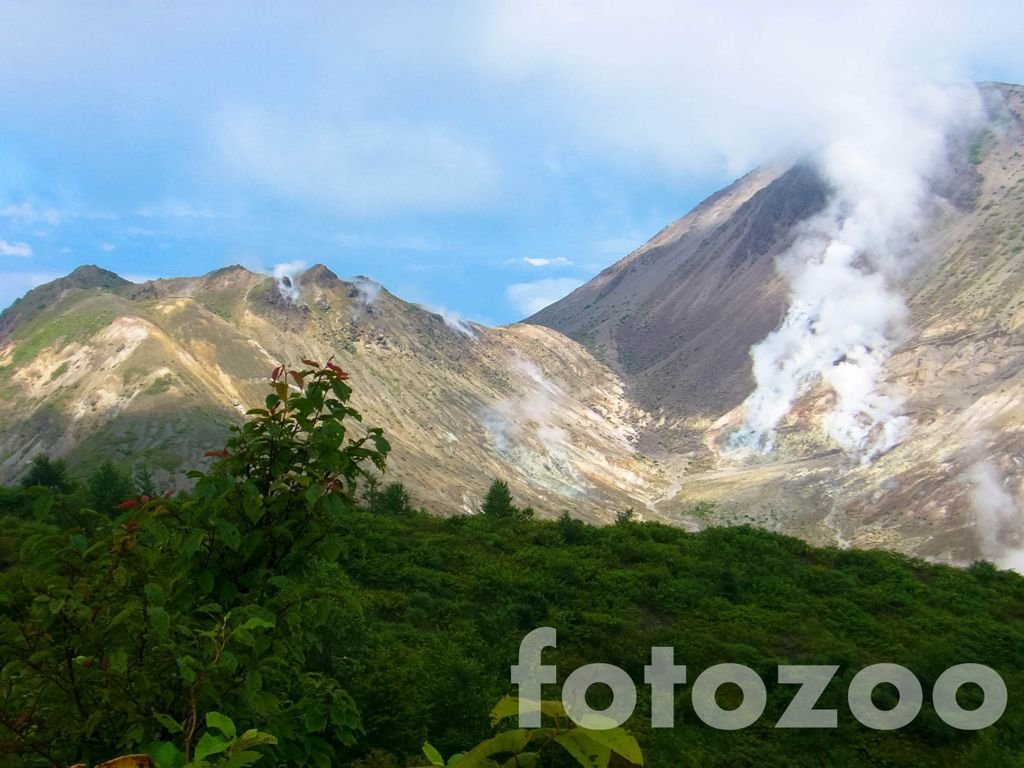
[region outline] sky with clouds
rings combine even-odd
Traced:
[[[0,307],[31,287],[86,263],[96,263],[130,278],[199,274],[234,262],[270,273],[276,263],[325,263],[341,276],[368,275],[403,297],[490,324],[514,321],[555,300],[633,249],[715,190],[760,163],[815,150],[844,122],[886,114],[885,104],[920,84],[989,79],[1024,83],[1024,3],[928,1],[843,3],[667,2],[348,3],[308,2],[65,2],[0,0]]]

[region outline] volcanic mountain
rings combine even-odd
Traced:
[[[950,140],[947,169],[932,182],[933,203],[915,249],[921,254],[895,286],[909,308],[899,344],[885,366],[883,384],[902,393],[909,430],[899,446],[871,462],[839,450],[824,437],[820,419],[831,405],[831,395],[820,386],[805,391],[780,427],[775,451],[761,457],[737,456],[727,441],[743,420],[743,402],[755,387],[749,350],[783,322],[790,292],[777,261],[792,245],[801,224],[823,209],[831,191],[812,163],[758,169],[712,197],[588,283],[527,320],[569,335],[623,377],[629,398],[652,417],[640,431],[641,448],[665,462],[677,485],[659,508],[677,514],[704,500],[717,505],[709,523],[749,522],[794,533],[814,542],[886,547],[965,562],[979,553],[998,559],[1015,551],[1020,543],[1021,462],[1024,451],[1024,91],[1020,86],[989,84],[981,88],[989,118],[983,126]],[[996,481],[979,483],[978,472]]]
[[[782,422],[772,451],[750,455],[732,451],[729,440],[744,420],[744,402],[755,388],[750,351],[784,321],[792,294],[778,267],[804,223],[827,208],[831,188],[813,160],[757,169],[715,195],[573,293],[521,323],[498,328],[455,322],[398,298],[367,278],[341,280],[323,265],[281,281],[233,266],[198,277],[133,284],[94,266],[29,292],[0,316],[0,476],[10,482],[39,451],[68,456],[83,467],[103,456],[156,469],[160,481],[176,485],[207,449],[221,445],[227,427],[263,399],[268,372],[277,363],[332,356],[353,375],[354,404],[369,425],[382,425],[394,445],[389,477],[406,483],[416,502],[439,514],[473,512],[492,477],[509,479],[517,498],[547,517],[565,512],[603,522],[630,506],[643,516],[692,527],[749,523],[801,536],[816,543],[889,548],[953,562],[1011,558],[1020,548],[1024,410],[1024,87],[991,84],[982,88],[989,120],[949,140],[945,172],[931,181],[931,204],[915,245],[918,257],[893,286],[908,307],[897,344],[885,363],[881,385],[899,392],[906,429],[896,446],[870,458],[837,447],[821,425],[834,397],[824,386],[806,387]]]
[[[207,449],[222,445],[228,427],[265,398],[269,372],[277,363],[299,364],[300,358],[334,359],[351,373],[355,405],[368,425],[382,425],[394,447],[388,479],[406,482],[416,503],[441,513],[474,512],[492,477],[507,478],[519,500],[553,514],[569,509],[591,520],[607,520],[615,511],[653,498],[660,477],[656,466],[634,450],[635,429],[644,416],[623,398],[621,380],[576,343],[548,329],[527,325],[493,328],[446,321],[442,316],[400,300],[367,278],[344,282],[323,265],[279,281],[234,265],[197,278],[164,279],[136,285],[98,267],[88,266],[29,292],[0,316],[0,377],[5,407],[0,418],[0,459],[4,479],[14,480],[34,454],[45,451],[86,467],[107,456],[130,468],[145,463],[164,484],[180,485]]]

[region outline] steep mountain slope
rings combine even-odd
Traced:
[[[917,249],[923,255],[897,287],[910,309],[900,344],[886,365],[884,385],[902,393],[911,428],[899,446],[871,463],[841,452],[822,433],[821,418],[834,400],[820,385],[804,393],[781,426],[775,451],[765,456],[741,455],[730,449],[729,438],[744,420],[742,402],[754,390],[749,350],[780,323],[788,303],[788,288],[776,271],[776,259],[793,241],[793,225],[814,215],[824,205],[829,189],[809,165],[760,170],[736,182],[580,289],[529,319],[580,341],[625,378],[628,394],[652,414],[640,444],[677,472],[676,494],[659,508],[679,515],[699,499],[718,503],[710,522],[751,522],[797,534],[816,542],[891,547],[924,555],[963,561],[981,554],[1006,561],[1018,555],[1022,526],[1016,499],[1021,497],[1024,393],[1024,87],[992,84],[983,88],[990,114],[984,130],[950,142],[948,172],[933,182],[934,201]]]
[[[48,451],[87,465],[107,455],[129,464],[144,462],[157,470],[160,480],[177,482],[207,449],[221,445],[227,426],[264,398],[269,370],[280,361],[295,363],[304,356],[323,360],[332,355],[352,374],[356,405],[370,425],[383,425],[394,445],[390,478],[407,482],[416,501],[442,513],[474,509],[492,477],[508,478],[521,502],[534,504],[543,515],[571,507],[582,516],[605,521],[625,506],[654,497],[661,481],[656,467],[634,453],[632,424],[643,416],[623,399],[620,380],[579,346],[552,331],[524,324],[497,329],[446,323],[442,317],[401,301],[370,281],[343,282],[321,265],[284,284],[235,266],[197,278],[178,278],[135,285],[93,267],[83,267],[65,278],[30,292],[0,318],[0,380],[5,408],[0,416],[0,465],[5,480],[15,478],[35,452]]]
[[[712,197],[626,257],[565,298],[526,320],[555,329],[579,341],[628,379],[631,394],[642,406],[671,420],[681,419],[698,426],[739,404],[752,389],[748,349],[777,326],[786,309],[786,288],[775,272],[775,258],[789,247],[791,227],[823,207],[826,188],[810,165],[798,165],[788,169],[758,169]],[[665,437],[665,429],[648,434]]]

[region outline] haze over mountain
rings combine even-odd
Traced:
[[[925,185],[899,197],[908,207],[892,207],[887,188],[865,188],[876,214],[894,219],[886,231],[908,255],[893,266],[858,222],[858,201],[842,195],[852,184],[826,156],[757,169],[712,197],[578,290],[521,323],[494,329],[455,321],[402,301],[370,280],[342,281],[324,266],[276,279],[231,266],[201,277],[133,283],[91,266],[32,291],[0,315],[0,376],[5,407],[0,418],[0,467],[6,481],[15,478],[34,454],[45,451],[87,463],[107,456],[151,464],[163,482],[177,481],[205,450],[220,445],[226,426],[263,398],[266,375],[277,362],[333,356],[352,374],[356,407],[394,441],[391,478],[407,483],[416,501],[439,513],[473,511],[492,476],[509,479],[519,500],[552,517],[563,511],[604,522],[626,507],[685,526],[750,522],[821,543],[887,547],[959,563],[981,555],[1012,565],[1018,556],[1021,435],[1024,387],[1024,88],[993,84],[982,89],[983,122],[958,124],[939,137],[943,160],[931,175],[905,170]],[[819,244],[837,260],[805,261],[832,271],[808,274],[793,254]],[[829,309],[862,306],[865,316],[837,324]],[[699,501],[715,502],[714,512],[696,518],[690,513]],[[818,285],[838,287],[811,297]]]

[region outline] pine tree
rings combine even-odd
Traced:
[[[64,493],[72,492],[74,485],[68,475],[66,464],[62,459],[51,460],[46,454],[41,454],[34,457],[28,471],[21,481],[23,487],[43,486]]]
[[[154,497],[159,494],[156,489],[155,482],[148,467],[144,465],[140,465],[136,470],[134,476],[134,484],[139,494],[145,496]]]
[[[490,486],[484,499],[481,509],[482,515],[498,518],[509,518],[516,517],[518,511],[514,505],[511,493],[507,482],[496,478]]]
[[[89,477],[87,483],[88,503],[91,508],[99,512],[110,512],[119,504],[136,495],[135,487],[129,475],[117,467],[109,460],[104,460]]]
[[[380,514],[391,515],[404,515],[413,512],[413,507],[408,493],[404,485],[398,481],[387,485],[378,493],[376,501],[376,509]]]

